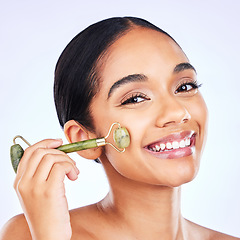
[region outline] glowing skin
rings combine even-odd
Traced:
[[[180,203],[180,186],[192,180],[198,171],[206,134],[207,110],[204,100],[196,87],[196,73],[183,52],[175,42],[166,36],[156,31],[140,28],[136,28],[117,40],[108,50],[101,63],[99,70],[101,80],[100,89],[91,104],[91,110],[97,136],[101,136],[112,122],[118,121],[129,130],[131,143],[124,153],[120,154],[107,146],[99,157],[108,176],[110,187],[110,192],[103,200],[96,204],[97,209],[102,213],[99,222],[103,223],[102,228],[96,229],[100,240],[117,236],[121,239],[127,238],[132,239],[159,239],[159,235],[163,239],[197,239],[196,230],[198,234],[198,240],[202,239],[209,231],[187,221],[181,216]],[[179,142],[179,149],[171,149],[175,141]],[[93,211],[91,222],[95,220],[96,214],[91,207],[87,210]],[[151,147],[156,148],[157,144],[163,152],[152,151]],[[104,225],[108,225],[107,232],[102,231]],[[186,67],[185,71],[182,66]]]
[[[101,135],[111,122],[118,121],[129,130],[131,138],[131,144],[123,155],[118,154],[108,147],[106,147],[106,157],[116,171],[124,177],[140,182],[166,186],[179,186],[186,182],[191,181],[198,171],[200,158],[204,143],[206,132],[207,109],[203,99],[198,90],[192,88],[191,84],[196,82],[196,72],[191,68],[177,72],[173,72],[176,66],[183,63],[188,63],[188,59],[179,47],[168,37],[158,32],[144,29],[138,29],[130,32],[121,38],[111,46],[106,57],[103,59],[104,63],[101,69],[101,89],[91,105],[96,131]],[[194,135],[194,145],[190,153],[183,153],[182,147],[182,157],[162,156],[146,149],[148,145],[158,141],[162,138],[172,134],[181,134],[187,131],[191,131]],[[137,81],[125,81],[123,84],[112,90],[109,97],[109,91],[116,82],[132,74],[138,74],[145,77]],[[125,101],[132,96],[136,96],[137,103],[120,105]],[[181,84],[185,84],[186,91],[175,93]],[[176,138],[179,142],[184,139]],[[107,160],[103,157],[103,163]],[[169,143],[165,142],[167,148]]]
[[[100,158],[109,180],[110,186],[109,194],[98,203],[68,212],[63,181],[65,174],[72,180],[76,179],[79,172],[76,168],[74,162],[61,152],[52,148],[58,147],[62,143],[51,140],[45,140],[29,148],[25,157],[20,163],[14,187],[19,191],[19,182],[22,203],[31,230],[40,237],[35,239],[81,239],[90,240],[94,239],[117,240],[127,239],[170,240],[188,240],[237,239],[203,227],[184,219],[181,214],[180,186],[194,178],[199,168],[200,159],[204,145],[206,133],[207,111],[204,101],[196,86],[196,72],[189,64],[187,58],[178,45],[168,37],[156,31],[140,28],[135,28],[116,41],[108,50],[106,55],[102,58],[98,68],[101,79],[100,88],[91,103],[91,111],[95,127],[94,133],[88,131],[72,120],[66,123],[64,127],[65,134],[70,142],[74,142],[104,136],[112,123],[117,121],[128,129],[132,141],[124,153],[119,153],[110,146],[90,149],[78,152],[82,156],[89,159]],[[32,239],[24,216],[20,215],[8,225],[4,239],[17,239],[13,232],[17,232],[18,239]],[[38,179],[42,172],[49,178],[43,181],[47,191],[43,191]],[[23,181],[31,172],[35,172],[31,181]],[[32,194],[31,189],[35,189],[38,194]],[[28,171],[22,171],[28,163]],[[56,171],[50,170],[55,166]]]

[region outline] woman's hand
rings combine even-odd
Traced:
[[[62,140],[49,140],[44,140],[26,149],[18,167],[16,178],[14,183],[14,187],[17,193],[30,229],[32,237],[35,240],[49,239],[50,240],[66,240],[71,238],[72,232],[68,207],[65,191],[64,181],[65,175],[71,180],[76,180],[79,173],[74,161],[66,154],[58,150],[54,149],[58,147],[62,144]]]

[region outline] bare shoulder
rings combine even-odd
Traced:
[[[23,213],[12,218],[5,224],[1,230],[0,235],[0,240],[15,240],[17,239],[22,240],[20,239],[26,240],[30,240],[32,239],[31,236],[27,222]]]
[[[211,230],[210,239],[211,240],[240,240],[240,238],[229,235],[219,232]]]
[[[204,227],[195,223],[191,222],[187,220],[187,224],[189,225],[191,230],[189,233],[190,236],[194,236],[195,234],[195,239],[214,240],[240,240],[240,238],[239,238],[220,232]],[[198,238],[196,238],[196,233],[198,233]]]
[[[102,217],[98,213],[97,209],[96,204],[88,206],[72,210],[69,211],[70,215],[72,230],[73,234],[71,240],[80,239],[78,238],[89,240],[99,239],[99,235],[103,226],[99,220]],[[0,240],[32,240],[29,228],[24,214],[20,214],[10,219],[3,227],[0,232]]]

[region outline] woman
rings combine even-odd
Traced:
[[[192,180],[197,174],[206,136],[207,120],[207,108],[198,89],[200,85],[197,81],[195,70],[178,44],[165,32],[148,22],[137,18],[126,17],[108,19],[90,26],[74,38],[62,53],[56,67],[54,92],[57,111],[60,123],[69,142],[75,142],[105,136],[111,124],[116,121],[128,129],[131,137],[131,143],[124,153],[119,153],[110,146],[96,148],[77,152],[81,156],[88,159],[98,159],[103,165],[109,180],[110,190],[107,196],[101,201],[92,205],[69,211],[63,182],[65,175],[72,180],[76,180],[79,172],[74,161],[65,154],[55,149],[62,144],[62,140],[46,139],[32,146],[27,149],[20,163],[14,185],[25,214],[15,217],[7,223],[2,233],[1,240],[22,239],[65,239],[115,239],[145,239],[149,240],[162,239],[195,239],[238,239],[203,227],[182,218],[180,209],[181,185]]]

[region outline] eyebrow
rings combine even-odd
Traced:
[[[108,93],[108,98],[106,99],[109,99],[114,90],[115,90],[121,86],[131,82],[142,82],[147,81],[148,78],[143,74],[133,74],[126,76],[122,78],[113,84]]]
[[[108,95],[107,99],[109,99],[114,91],[121,86],[131,82],[144,82],[148,80],[148,78],[143,74],[132,74],[127,76],[126,76],[122,78],[113,84],[108,93]],[[184,62],[176,65],[173,71],[174,74],[177,73],[181,72],[188,69],[192,70],[196,72],[195,68],[189,63],[188,62]]]
[[[188,69],[192,70],[196,72],[195,68],[189,63],[188,62],[184,62],[184,63],[177,64],[174,69],[173,72],[173,73],[177,73],[181,72],[185,70],[189,70]]]

